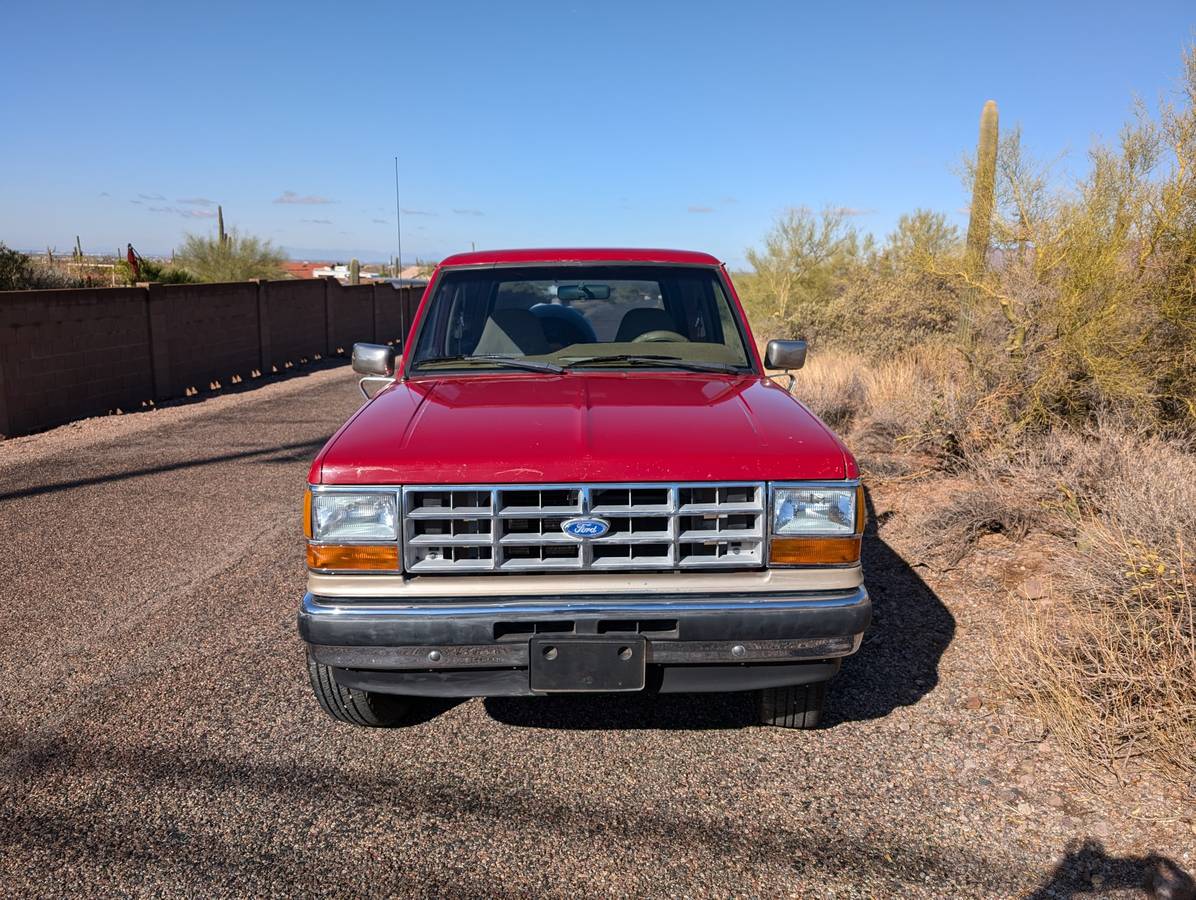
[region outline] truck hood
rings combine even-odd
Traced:
[[[310,481],[329,484],[446,484],[713,481],[849,478],[857,475],[853,458],[822,422],[776,383],[759,377],[668,373],[577,372],[559,376],[514,374],[421,378],[391,385],[360,410],[327,444],[311,466]]]

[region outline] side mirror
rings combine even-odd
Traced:
[[[389,378],[395,375],[396,348],[390,346],[365,343],[354,343],[352,353],[352,367],[355,372],[363,376]]]
[[[773,340],[768,343],[765,356],[765,367],[771,369],[788,370],[794,370],[802,368],[805,362],[807,353],[807,342],[803,340]]]
[[[374,396],[367,388],[367,384],[374,386],[376,393],[394,381],[397,355],[397,348],[387,345],[380,345],[364,343],[355,343],[352,352],[352,367],[355,372],[363,376],[359,381],[359,388],[364,397],[368,400]]]

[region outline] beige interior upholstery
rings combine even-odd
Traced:
[[[677,325],[666,310],[658,308],[642,307],[629,310],[623,317],[620,323],[616,337],[616,342],[628,342],[647,332],[662,330],[678,332]]]
[[[539,319],[529,311],[522,309],[495,310],[487,320],[472,355],[535,355],[549,352],[549,347]]]

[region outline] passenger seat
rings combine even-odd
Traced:
[[[536,355],[549,353],[549,346],[539,319],[530,311],[523,309],[495,310],[488,318],[472,355],[494,355],[503,356]]]
[[[620,323],[615,340],[617,342],[630,342],[640,335],[653,331],[663,330],[681,333],[671,316],[665,309],[648,307],[641,307],[632,309],[625,313]]]

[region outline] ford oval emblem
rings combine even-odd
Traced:
[[[567,520],[561,524],[561,529],[566,535],[579,540],[589,540],[599,538],[607,534],[610,528],[610,523],[602,518],[592,517],[581,517]]]

